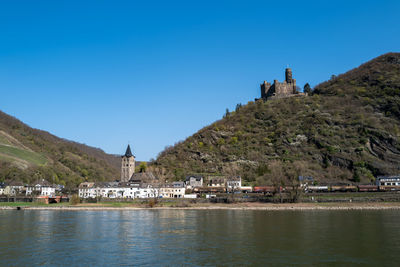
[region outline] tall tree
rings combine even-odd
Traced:
[[[306,83],[304,86],[303,91],[304,93],[311,94],[312,93],[312,89],[310,85],[308,84],[310,83]]]
[[[230,114],[229,110],[230,109],[226,108],[225,116],[223,117],[228,117]]]

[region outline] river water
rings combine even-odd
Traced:
[[[60,265],[65,266],[77,265],[88,266],[131,265],[164,266],[182,265],[223,266],[242,265],[265,266],[285,266],[289,265],[308,266],[312,265],[329,266],[357,265],[384,266],[398,266],[400,259],[400,211],[271,211],[239,210],[159,210],[109,211],[66,211],[26,210],[20,211],[0,210],[0,266]]]

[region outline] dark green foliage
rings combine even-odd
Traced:
[[[137,167],[137,171],[140,172],[146,172],[147,168],[147,163],[145,162],[140,162],[139,166]]]
[[[308,84],[310,83],[307,83],[304,85],[303,92],[306,93],[310,95],[312,94],[312,89],[310,85]]]
[[[368,105],[383,112],[387,116],[394,116],[400,119],[400,53],[388,53],[362,65],[360,67],[338,76],[334,79],[323,83],[315,87],[315,93],[323,95],[351,95],[363,102],[363,104]]]
[[[224,117],[228,117],[230,114],[229,110],[227,107],[226,110]]]

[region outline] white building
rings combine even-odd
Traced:
[[[43,186],[41,187],[41,191],[40,195],[42,196],[46,196],[53,197],[55,196],[55,187],[51,186]]]
[[[37,195],[44,196],[54,197],[55,195],[56,187],[51,184],[45,180],[43,179],[38,181],[32,185],[28,185],[25,187],[27,196],[30,195],[37,193]]]
[[[228,190],[240,189],[242,186],[241,181],[241,177],[239,176],[235,177],[231,177],[227,179],[226,185]]]
[[[5,187],[4,187],[0,185],[0,195],[5,195]]]
[[[189,175],[191,176],[187,176],[185,180],[185,185],[187,189],[192,189],[198,187],[202,187],[203,185],[203,177],[198,175]]]
[[[159,189],[151,186],[151,185],[127,182],[128,183],[114,183],[116,182],[108,183],[97,183],[99,184],[85,182],[79,185],[79,197],[84,198],[97,198],[97,197],[118,199],[119,198],[126,198],[130,199],[141,198],[153,198],[159,196]]]
[[[184,198],[185,194],[185,188],[182,183],[176,183],[159,187],[148,184],[141,184],[140,186],[135,184],[123,183],[115,185],[111,185],[107,183],[98,184],[86,182],[79,185],[79,197],[82,198],[98,198],[96,197],[119,199],[117,198],[126,198],[130,199],[143,198],[156,198],[160,197],[165,198]]]
[[[172,184],[165,185],[161,187],[159,192],[159,196],[163,198],[184,198],[185,194],[185,188],[183,184],[183,182],[175,182]]]
[[[25,189],[24,185],[20,182],[19,182],[14,181],[9,184],[5,186],[4,185],[3,194],[5,195],[14,196],[23,192]]]
[[[159,197],[159,194],[160,192],[158,188],[153,188],[150,186],[146,187],[148,188],[139,188],[138,198],[155,198]]]
[[[83,182],[85,183],[81,183],[78,188],[78,194],[80,198],[96,198],[98,195],[98,188],[95,187],[95,183],[91,182]]]
[[[196,194],[186,194],[185,193],[184,198],[191,199],[195,199],[199,196]]]

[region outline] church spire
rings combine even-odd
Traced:
[[[131,151],[130,145],[128,144],[126,151],[124,156],[127,157],[132,157],[133,155]]]

